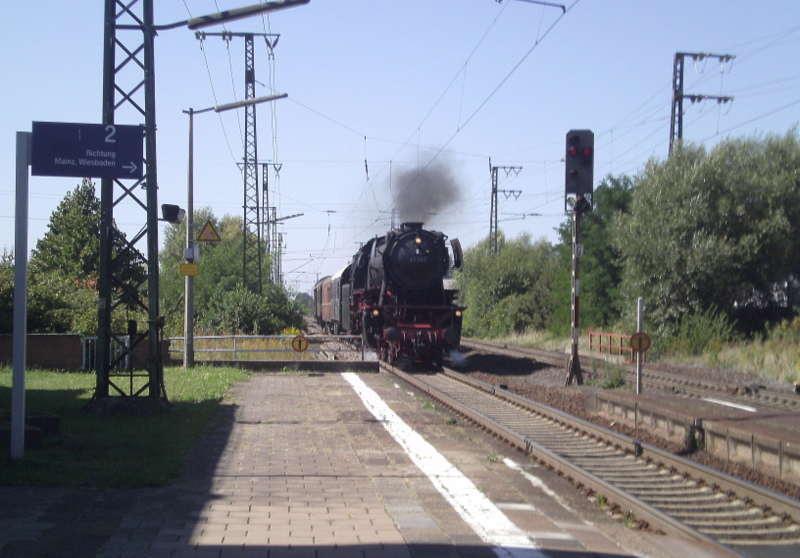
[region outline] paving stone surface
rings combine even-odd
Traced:
[[[669,556],[676,547],[661,548],[665,541],[630,531],[593,506],[566,481],[535,466],[528,458],[442,409],[423,404],[421,397],[385,374],[361,374],[360,378],[374,390],[411,426],[475,483],[540,548],[534,552],[503,553],[482,540],[435,488],[339,374],[258,374],[236,387],[217,418],[187,456],[184,473],[173,485],[160,489],[114,490],[0,487],[0,556],[7,558],[40,556],[121,558],[134,557],[213,557],[318,558],[359,556],[365,558],[544,556],[563,558],[583,556]],[[502,459],[511,459],[523,469],[511,469]]]

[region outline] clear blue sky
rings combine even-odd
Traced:
[[[737,55],[732,64],[687,62],[685,93],[735,96],[733,104],[685,103],[684,138],[711,147],[723,137],[784,134],[800,120],[800,1],[676,0],[653,2],[622,0],[565,2],[568,12],[519,0],[346,0],[313,0],[307,5],[227,25],[227,30],[280,33],[271,74],[267,45],[256,40],[257,95],[288,92],[289,98],[258,108],[258,159],[282,164],[279,180],[271,175],[270,196],[280,215],[305,214],[282,224],[286,245],[283,266],[288,287],[308,292],[316,279],[340,269],[362,242],[388,229],[400,174],[426,166],[432,159],[448,166],[460,189],[460,200],[429,218],[427,224],[471,246],[488,235],[491,185],[489,165],[523,167],[519,175],[501,175],[500,188],[523,191],[519,198],[500,196],[500,228],[511,238],[523,233],[555,241],[554,229],[564,218],[564,136],[570,128],[592,128],[596,137],[596,182],[609,173],[636,175],[650,157],[666,158],[669,135],[673,57],[679,51]],[[82,0],[51,1],[9,0],[0,25],[0,107],[0,248],[14,249],[14,133],[31,130],[31,121],[101,122],[103,2]],[[227,43],[215,36],[199,42],[190,30],[163,30],[156,39],[159,202],[185,205],[188,117],[180,111],[226,103],[244,98],[244,40]],[[195,116],[195,208],[210,206],[217,216],[242,213],[243,111]],[[80,179],[31,177],[29,246],[44,234],[51,212]],[[160,25],[249,4],[257,0],[155,0],[156,20]],[[119,207],[114,214],[119,225],[131,235],[143,224],[142,214]],[[118,124],[141,124],[141,117],[118,115]]]

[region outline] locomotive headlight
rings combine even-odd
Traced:
[[[456,310],[455,312],[455,316],[460,318],[462,315],[462,311],[460,310]]]
[[[421,237],[417,236],[415,239],[415,243],[418,245],[422,244],[422,240]]]
[[[377,317],[379,314],[380,313],[378,309],[374,309],[372,313],[372,314],[374,314],[372,315]]]

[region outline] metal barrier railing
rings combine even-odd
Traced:
[[[81,369],[87,371],[93,371],[97,370],[96,362],[98,337],[85,337],[81,339],[82,357],[82,362]],[[111,361],[114,362],[125,353],[124,349],[110,340],[111,356]],[[130,353],[128,352],[115,368],[129,370],[131,365]],[[130,350],[131,340],[129,336],[117,336],[118,339],[124,342],[128,350]]]
[[[299,351],[293,347],[293,341],[299,337],[295,335],[225,335],[221,336],[193,336],[195,360],[279,360],[272,358],[265,358],[278,353],[288,354],[293,359],[299,359],[306,355],[336,352],[360,352],[363,360],[364,356],[364,349],[361,336],[355,335],[308,335],[302,336],[308,343],[304,350]],[[170,352],[184,355],[184,337],[170,337]],[[352,348],[323,349],[321,345],[326,341],[356,342]],[[213,357],[204,359],[204,355]],[[219,356],[223,358],[213,358]]]
[[[588,331],[589,339],[589,346],[590,350],[596,350],[601,353],[606,352],[613,355],[620,355],[625,356],[627,362],[631,363],[635,361],[635,353],[630,344],[632,335],[592,331]],[[646,351],[643,355],[643,362],[646,362]],[[607,343],[603,341],[607,339]]]

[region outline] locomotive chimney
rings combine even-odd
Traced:
[[[424,224],[425,223],[419,222],[406,222],[401,224],[401,231],[417,230],[421,230]]]

